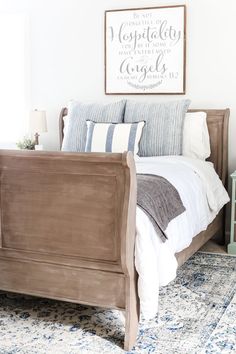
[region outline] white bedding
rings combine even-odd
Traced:
[[[186,210],[185,212],[170,222],[167,228],[166,233],[169,239],[164,243],[160,240],[147,216],[142,210],[137,207],[135,258],[135,265],[139,275],[138,286],[141,307],[141,311],[145,319],[149,319],[155,316],[158,311],[158,299],[159,287],[167,284],[175,278],[177,267],[177,262],[174,254],[189,246],[193,237],[203,230],[205,230],[223,206],[229,201],[229,197],[213,167],[212,163],[200,160],[187,158],[182,156],[171,156],[163,157],[158,157],[136,158],[136,165],[137,173],[148,173],[162,176],[175,186],[179,193]]]

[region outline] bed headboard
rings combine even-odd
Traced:
[[[228,109],[220,110],[210,109],[204,110],[206,109],[193,109],[188,112],[193,112],[202,111],[207,113],[207,123],[209,132],[211,149],[211,154],[208,160],[214,164],[215,169],[219,176],[225,186],[227,186],[228,164],[228,125],[230,110]]]
[[[203,111],[207,113],[207,121],[210,138],[211,150],[211,155],[209,161],[213,162],[215,168],[225,187],[227,183],[228,165],[228,125],[230,110],[228,109],[221,110],[209,109],[194,109],[188,111],[191,112]],[[59,123],[60,141],[60,145],[62,144],[63,136],[64,123],[63,118],[67,113],[67,108],[63,108],[60,113]]]

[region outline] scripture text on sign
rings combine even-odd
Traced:
[[[106,94],[129,93],[133,94],[138,93],[184,93],[185,47],[185,6],[155,8],[108,11],[106,13],[106,90]]]

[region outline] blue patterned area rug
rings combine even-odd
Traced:
[[[130,353],[189,354],[236,353],[236,257],[202,253],[198,253],[180,268],[176,280],[166,287],[162,288],[160,293],[160,311],[155,320],[141,323],[136,345]],[[122,349],[124,328],[119,311],[113,311],[67,303],[1,292],[0,297],[0,353],[41,354],[83,354],[87,353],[96,354],[118,354],[125,353]]]

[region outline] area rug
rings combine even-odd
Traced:
[[[141,322],[136,345],[130,353],[189,354],[236,353],[236,257],[202,253],[198,253],[179,269],[177,279],[167,286],[162,288],[160,292],[160,309],[159,314],[153,321]],[[25,354],[89,354],[118,354],[125,353],[122,349],[124,333],[124,325],[119,311],[114,311],[50,300],[1,292],[0,297],[0,354],[11,354],[16,353]]]

